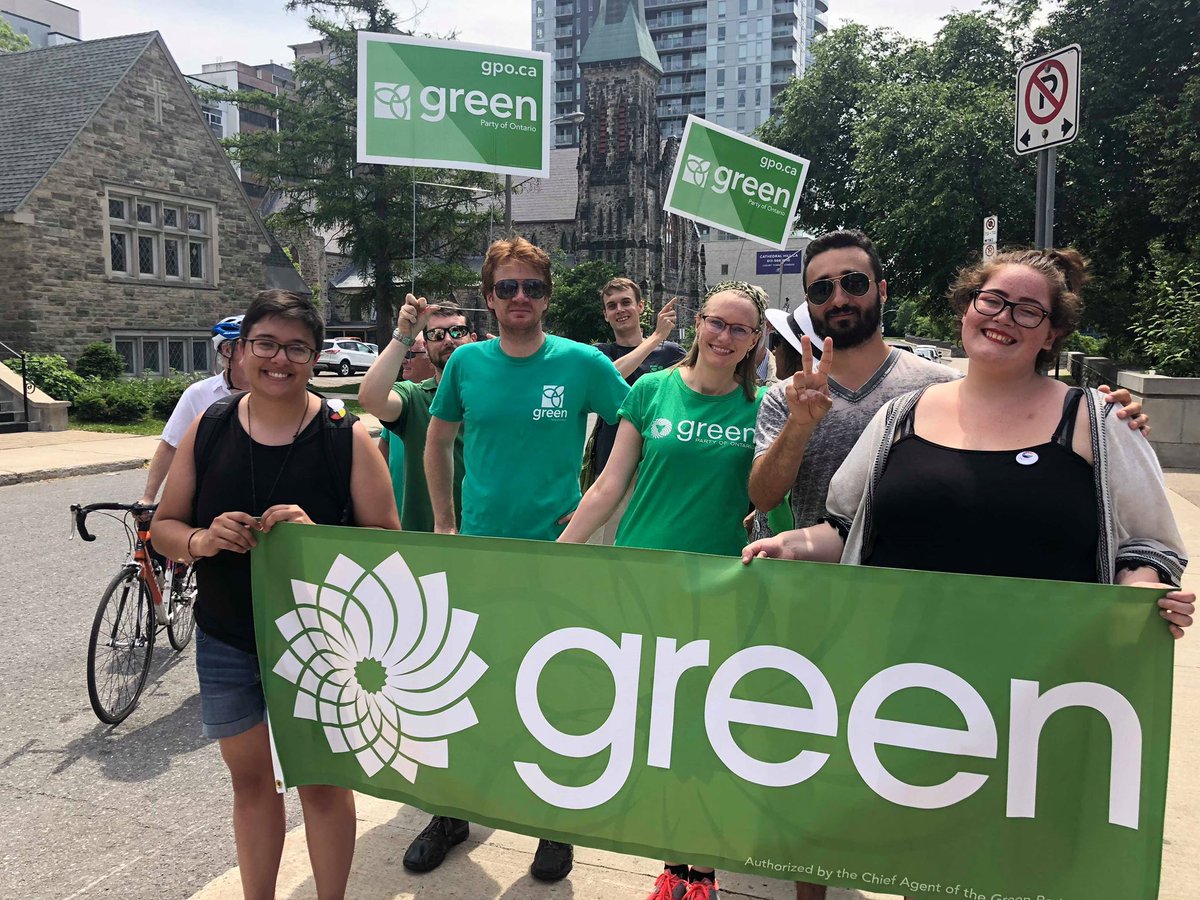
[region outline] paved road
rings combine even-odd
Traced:
[[[88,703],[85,678],[86,642],[98,599],[126,549],[117,523],[95,519],[95,543],[68,540],[68,504],[137,498],[144,481],[144,470],[0,487],[0,622],[0,678],[5,706],[0,728],[0,897],[25,900],[106,896],[153,899],[190,896],[235,863],[228,811],[230,787],[215,746],[200,738],[198,699],[192,647],[177,655],[164,638],[155,649],[151,673],[139,706],[123,724],[112,729],[97,722]],[[299,823],[298,813],[291,810],[289,826]]]

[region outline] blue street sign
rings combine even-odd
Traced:
[[[803,269],[803,250],[786,251],[762,251],[756,252],[756,275],[777,275],[781,274],[780,265],[783,262],[782,274],[800,274]]]

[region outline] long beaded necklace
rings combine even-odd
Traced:
[[[308,403],[308,396],[306,391],[304,398],[304,402],[300,418],[284,459],[280,466],[270,490],[266,496],[263,507],[258,505],[254,460],[254,449],[250,396],[246,397],[247,415],[247,429],[250,465],[250,473],[252,500],[252,507],[256,515],[261,515],[269,503],[274,494],[289,460],[303,425],[307,413]]]

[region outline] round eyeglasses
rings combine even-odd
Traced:
[[[1028,329],[1037,328],[1051,314],[1038,304],[1028,303],[1016,303],[990,291],[979,289],[972,292],[972,304],[976,311],[987,317],[994,317],[1000,314],[1006,307],[1010,309],[1013,322],[1018,326]]]

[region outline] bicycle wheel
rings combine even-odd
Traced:
[[[170,645],[177,651],[182,651],[190,641],[193,634],[195,624],[194,613],[194,605],[196,594],[195,567],[188,567],[185,573],[176,572],[168,599],[168,614],[167,632]]]
[[[149,671],[156,631],[148,588],[142,581],[136,566],[128,566],[119,571],[105,591],[96,613],[89,640],[87,681],[90,702],[97,717],[106,724],[117,724],[124,720],[136,705]]]

